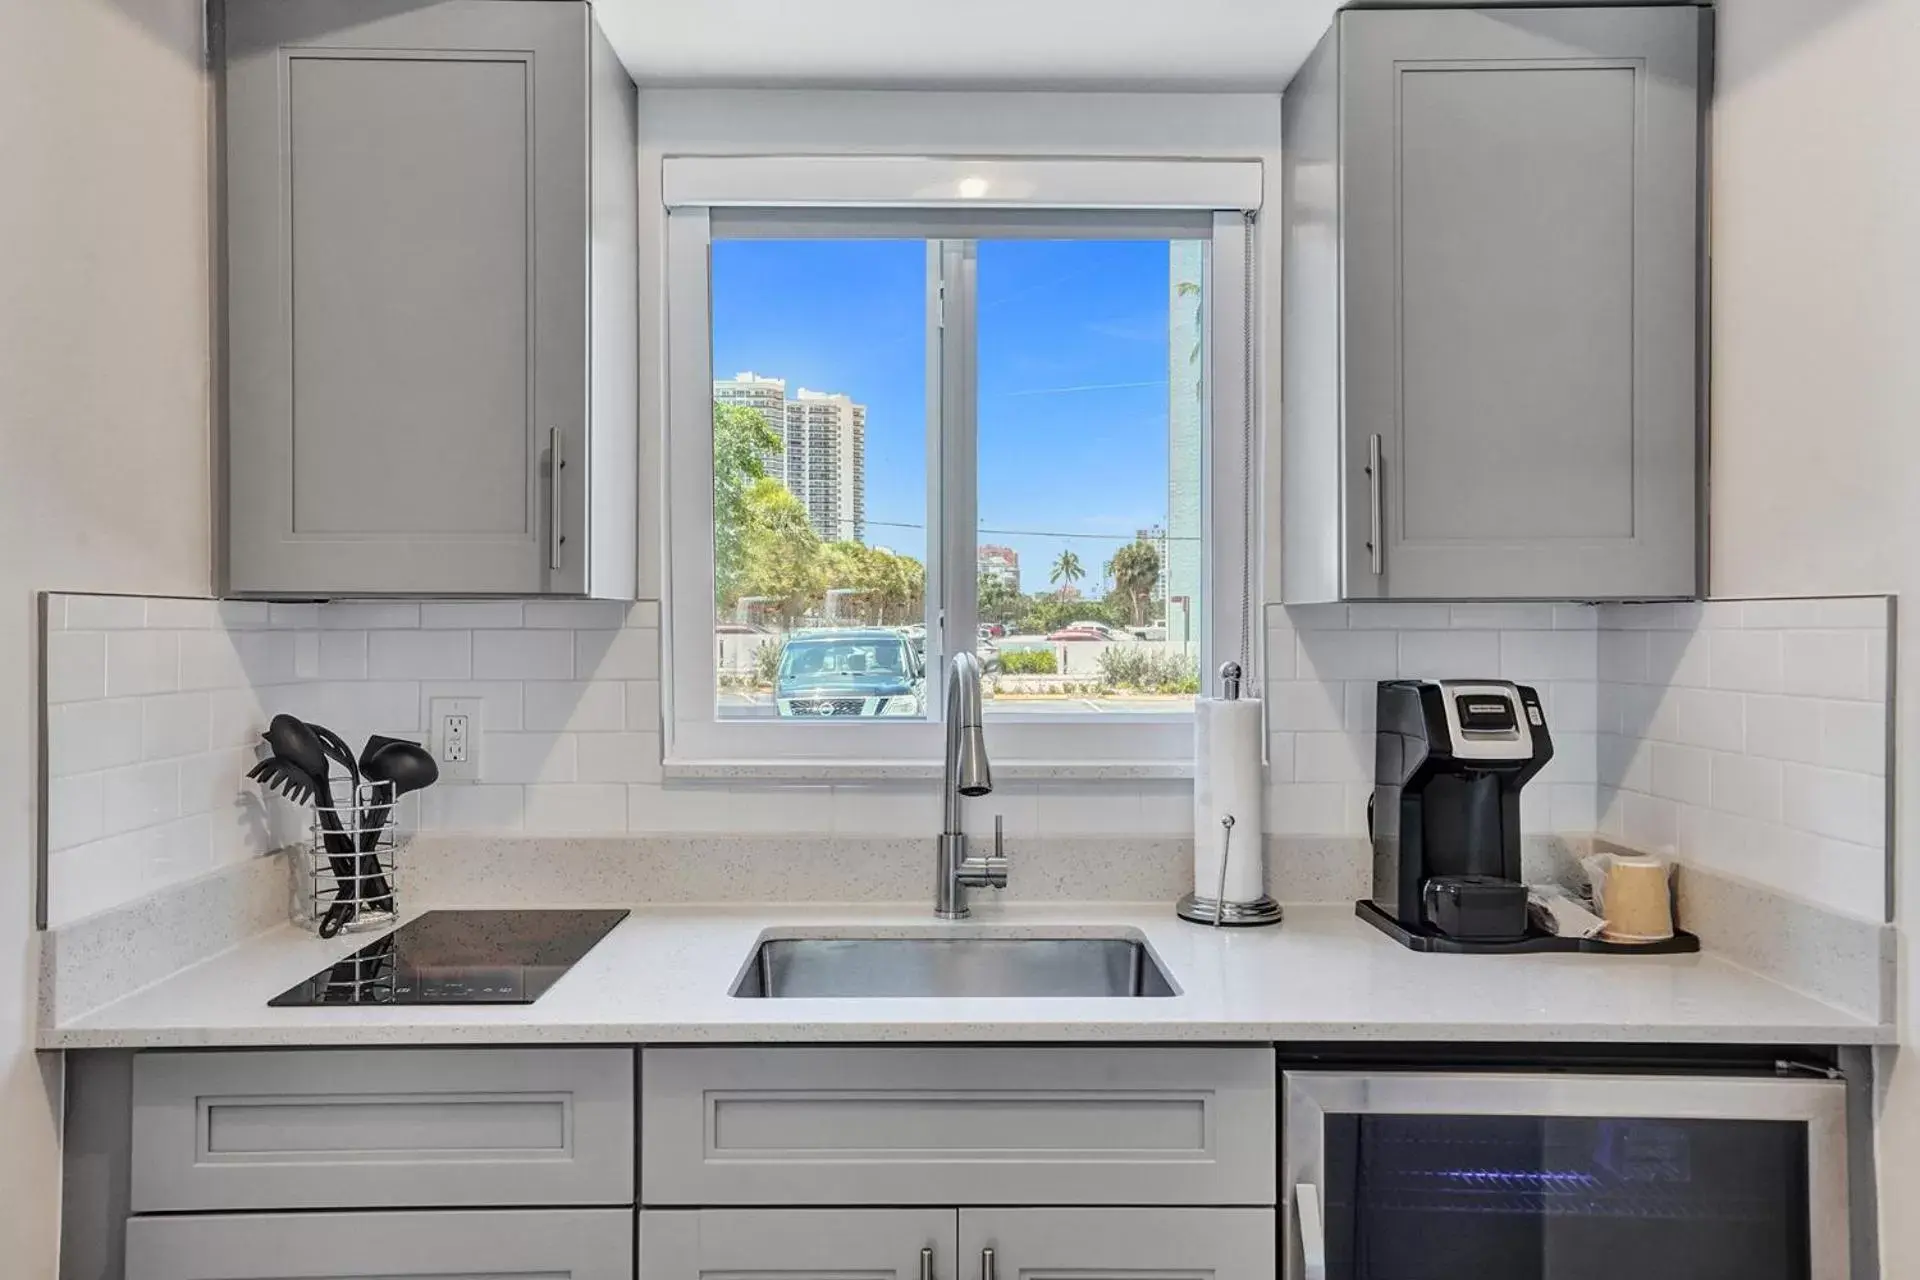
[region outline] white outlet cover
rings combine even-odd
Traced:
[[[485,700],[480,698],[462,698],[447,697],[429,699],[429,736],[428,749],[438,763],[441,780],[476,782],[484,777],[485,724],[484,720]],[[445,739],[445,721],[448,716],[465,715],[468,719],[468,748],[466,761],[450,762],[447,758]]]

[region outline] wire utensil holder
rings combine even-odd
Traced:
[[[330,916],[340,918],[337,932],[368,932],[388,929],[398,922],[395,888],[398,845],[393,808],[397,797],[393,782],[355,780],[339,773],[328,780],[336,804],[329,806],[315,803],[303,860],[301,923],[317,931]]]

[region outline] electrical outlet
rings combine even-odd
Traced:
[[[477,698],[431,698],[429,702],[430,751],[439,766],[442,779],[453,781],[480,781],[483,775],[482,751],[484,743],[484,700]]]

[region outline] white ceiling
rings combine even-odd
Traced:
[[[1280,90],[1323,33],[1341,0],[595,0],[595,13],[631,73],[641,85],[808,87],[1228,90]]]

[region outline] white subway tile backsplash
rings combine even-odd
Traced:
[[[51,778],[48,785],[47,846],[50,852],[57,852],[100,838],[103,833],[102,817],[103,773],[88,773],[75,776]]]
[[[369,674],[369,633],[364,631],[322,631],[317,634],[318,656],[318,678],[325,680],[365,680]]]
[[[599,680],[657,679],[661,676],[659,631],[649,628],[632,628],[618,631],[581,630],[572,633],[575,644],[574,666],[577,676]]]
[[[1269,834],[1364,834],[1364,791],[1371,789],[1330,782],[1270,782],[1266,801],[1266,829]]]
[[[447,602],[423,602],[420,607],[420,624],[423,628],[444,629],[519,629],[524,623],[524,605],[518,601],[451,601]]]
[[[1453,626],[1449,605],[1441,604],[1400,603],[1356,603],[1348,607],[1348,625],[1350,629],[1431,630],[1445,630]]]
[[[1303,679],[1326,681],[1358,679],[1389,679],[1398,675],[1399,635],[1390,631],[1302,631],[1297,633],[1298,655],[1298,675]]]
[[[404,630],[373,630],[368,635],[368,676],[374,680],[464,680],[474,677],[476,638],[472,632],[408,629]]]
[[[525,788],[519,785],[469,784],[448,783],[421,792],[420,822],[422,830],[476,832],[520,831],[525,825]]]
[[[524,801],[524,827],[529,832],[545,834],[624,834],[627,829],[627,787],[621,784],[535,784],[526,787]]]
[[[1292,679],[1297,672],[1297,658],[1295,642],[1295,633],[1290,627],[1270,626],[1266,632],[1266,647],[1264,655],[1264,673],[1267,680]]]
[[[1500,636],[1499,678],[1523,682],[1586,679],[1596,670],[1597,633],[1578,631],[1506,631]]]
[[[290,602],[286,603],[271,603],[269,607],[269,625],[275,629],[310,630],[319,626],[319,604],[312,602]]]
[[[541,783],[574,782],[577,776],[577,745],[575,736],[561,733],[499,732],[488,730],[484,746],[485,781],[493,783]]]
[[[229,689],[248,685],[248,677],[235,646],[233,636],[223,630],[178,633],[178,688],[185,690]]]
[[[1656,802],[1676,806],[1674,854],[1853,914],[1879,919],[1885,911],[1887,599],[1876,597],[1699,602],[1669,606],[1604,606],[1601,612],[1599,719],[1625,736],[1602,736],[1598,823],[1603,832],[1659,851],[1670,824]],[[1638,663],[1638,636],[1647,644],[1645,669]]]
[[[1883,781],[1864,774],[1790,763],[1782,765],[1782,801],[1785,824],[1796,829],[1857,844],[1884,846],[1886,794]]]
[[[1769,693],[1779,691],[1782,683],[1782,635],[1773,630],[1729,630],[1710,633],[1709,647],[1709,678],[1711,688],[1747,692]]]
[[[628,608],[625,626],[659,629],[661,622],[661,609],[659,600],[640,600],[632,603]]]
[[[65,628],[71,630],[111,630],[124,629],[143,630],[147,625],[147,600],[141,597],[74,595],[66,597]]]
[[[143,732],[142,758],[153,760],[205,752],[210,748],[211,716],[211,695],[203,692],[151,696],[142,701]]]
[[[597,630],[622,628],[627,625],[629,607],[626,603],[606,601],[529,601],[525,607],[524,627],[532,629]]]
[[[628,730],[658,732],[663,728],[662,719],[661,686],[658,680],[625,681],[625,726]]]
[[[524,720],[524,701],[527,684],[510,680],[426,681],[419,684],[417,716],[413,724],[424,731],[430,729],[431,705],[434,700],[446,698],[479,699],[484,702],[484,722],[486,731],[515,731],[528,727]]]
[[[137,698],[71,703],[48,709],[48,756],[50,777],[69,776],[137,762],[140,757],[142,730],[142,710]]]
[[[171,691],[179,687],[179,667],[180,639],[176,633],[128,630],[107,633],[105,646],[106,666],[105,690],[108,697],[123,697]]]
[[[606,732],[626,730],[626,684],[616,681],[529,681],[524,686],[524,728],[536,731]]]
[[[1303,782],[1366,783],[1373,779],[1373,754],[1370,741],[1363,737],[1342,732],[1312,732],[1294,734],[1294,763],[1293,780]]]
[[[1555,625],[1555,606],[1547,603],[1469,603],[1451,605],[1451,625],[1456,628],[1506,631],[1517,630],[1552,630]]]
[[[1783,637],[1783,678],[1781,687],[1784,692],[1811,696],[1862,699],[1873,696],[1869,672],[1869,633],[1862,630],[1816,630],[1790,633]]]
[[[153,597],[145,601],[145,624],[148,628],[163,630],[206,630],[221,627],[220,602],[208,599]],[[69,600],[81,597],[64,597]]]
[[[155,826],[178,815],[180,769],[177,760],[127,766],[107,771],[102,777],[102,831],[109,836]]]
[[[1297,631],[1322,630],[1344,630],[1348,627],[1349,607],[1342,604],[1313,604],[1286,607],[1278,612],[1278,616],[1290,628]]]
[[[319,625],[324,629],[363,630],[419,627],[421,619],[421,607],[419,603],[394,601],[348,601],[327,603],[320,611]]]
[[[633,783],[660,782],[662,777],[661,740],[655,733],[591,732],[576,735],[577,780],[590,783],[606,782]]]
[[[1498,632],[1457,630],[1423,631],[1408,630],[1400,632],[1397,675],[1406,678],[1493,678],[1501,663],[1501,638]],[[1583,674],[1591,674],[1590,665]]]
[[[217,602],[219,625],[223,630],[232,631],[266,628],[270,625],[270,604],[263,601],[227,600]]]
[[[1782,763],[1742,754],[1714,753],[1712,757],[1709,806],[1720,811],[1736,813],[1761,822],[1777,824],[1781,819]]]
[[[46,679],[45,698],[51,704],[102,698],[106,693],[106,665],[107,637],[105,633],[62,630],[49,632],[45,642]]]
[[[1270,681],[1266,691],[1269,725],[1271,729],[1288,731],[1340,730],[1345,723],[1346,685],[1308,680]]]
[[[478,631],[473,634],[473,673],[476,678],[515,680],[567,680],[576,676],[573,633],[564,631],[511,630],[507,631]],[[582,677],[592,673],[581,670]]]

